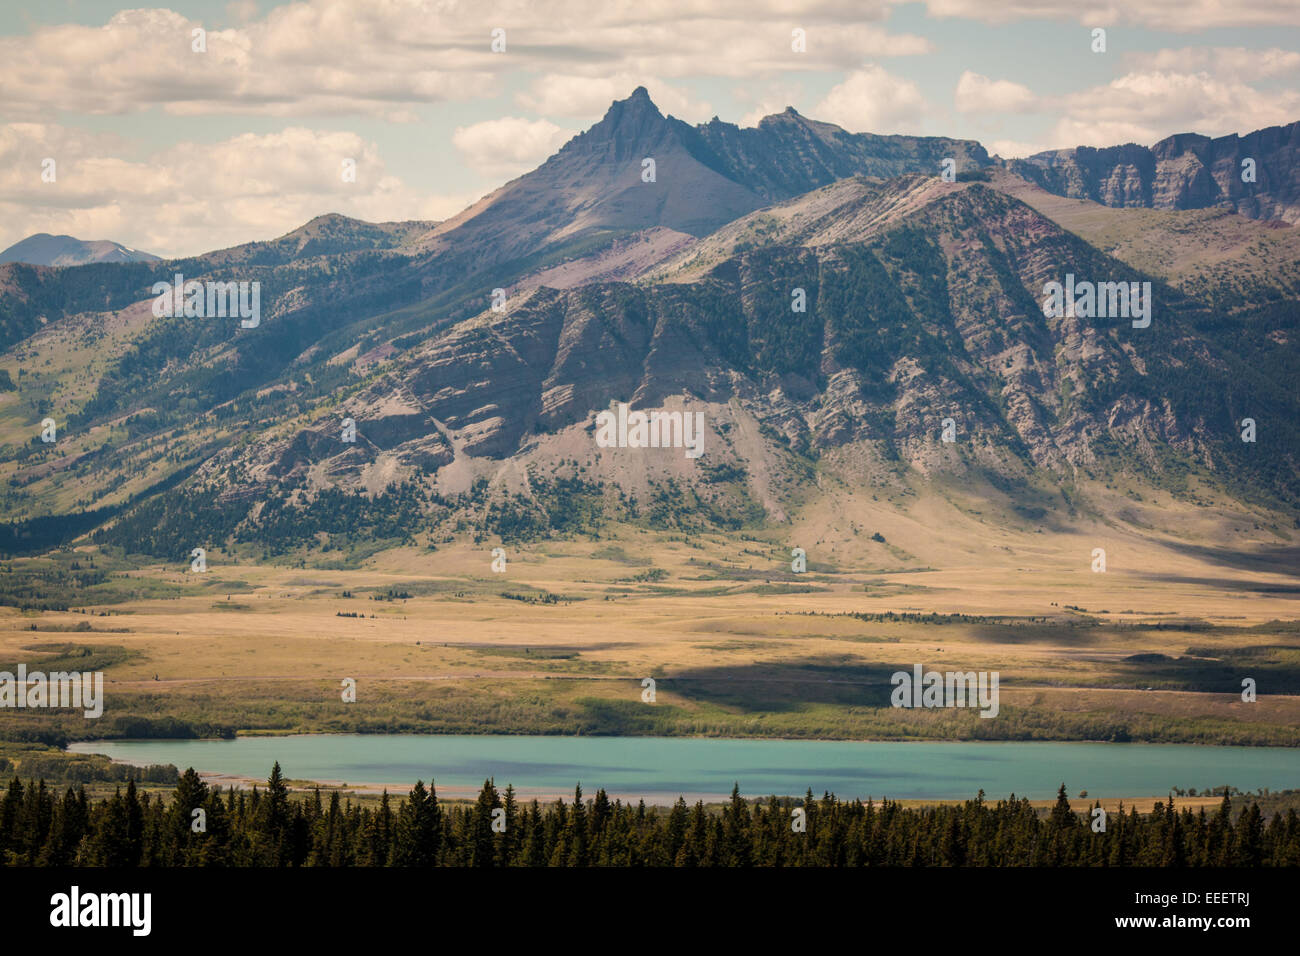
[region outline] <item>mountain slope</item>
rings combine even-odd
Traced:
[[[160,257],[124,246],[109,240],[86,241],[65,235],[56,236],[45,233],[38,233],[21,240],[0,252],[0,264],[17,262],[35,265],[56,266],[75,266],[90,263],[133,262],[158,261]]]
[[[319,216],[275,240],[247,243],[193,257],[186,261],[202,263],[204,267],[243,265],[275,266],[302,260],[354,252],[386,250],[400,250],[413,237],[424,233],[438,224],[419,220],[399,222],[371,223],[332,213]]]
[[[569,290],[535,289],[501,314],[486,312],[396,356],[362,384],[299,420],[282,418],[256,436],[213,454],[186,483],[123,521],[102,540],[165,550],[186,527],[271,548],[317,548],[321,541],[429,535],[435,541],[455,526],[506,537],[598,529],[604,520],[652,520],[671,526],[737,528],[787,520],[821,498],[821,477],[904,500],[917,481],[986,486],[1025,513],[1061,523],[1094,506],[1081,487],[1119,480],[1141,497],[1246,490],[1285,514],[1297,507],[1297,397],[1288,385],[1300,371],[1290,341],[1261,334],[1244,344],[1229,332],[1240,324],[1095,249],[1030,207],[985,184],[904,177],[886,184],[850,180],[809,201],[835,208],[810,226],[815,245],[774,243],[736,251],[691,281],[593,284]],[[619,402],[705,414],[705,455],[693,460],[677,449],[597,448],[592,433],[594,413]],[[1152,326],[1134,330],[1128,320],[1043,316],[1040,290],[1070,272],[1096,281],[1153,282]],[[1247,416],[1266,421],[1270,440],[1251,446],[1239,441],[1238,421]],[[791,310],[793,289],[805,290],[807,311]],[[356,421],[357,442],[342,440],[343,419]],[[955,442],[941,441],[943,419],[953,419]],[[1258,333],[1274,318],[1261,312]]]
[[[1060,197],[1010,172],[1000,170],[990,176],[991,186],[1023,201],[1068,230],[1116,258],[1162,279],[1227,313],[1249,310],[1265,301],[1292,310],[1300,296],[1300,230],[1279,220],[1252,220],[1223,206],[1192,210],[1167,210],[1109,207],[1092,201]]]

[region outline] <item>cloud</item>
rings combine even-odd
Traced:
[[[787,107],[802,103],[804,99],[803,85],[797,82],[792,84],[771,82],[757,92],[751,87],[740,87],[732,93],[739,102],[752,101],[755,105],[738,121],[741,126],[756,126],[760,120],[767,116],[783,112]]]
[[[964,113],[987,112],[1011,112],[1016,113],[1032,111],[1039,106],[1039,100],[1031,90],[1024,85],[1004,80],[993,80],[968,70],[961,75],[955,89],[955,104],[958,111]]]
[[[1153,52],[1135,52],[1127,54],[1126,61],[1133,69],[1141,71],[1200,72],[1229,76],[1245,81],[1268,78],[1300,72],[1300,52],[1289,51],[1278,48],[1252,49],[1241,47],[1187,47],[1179,49],[1163,49]]]
[[[1196,132],[1211,136],[1245,133],[1264,127],[1291,123],[1300,113],[1300,93],[1257,90],[1237,80],[1219,80],[1206,73],[1191,74],[1153,71],[1126,74],[1105,85],[1066,96],[1064,114],[1049,136],[1059,146],[1087,145],[1102,146],[1133,142],[1147,146],[1176,132]]]
[[[1176,133],[1193,132],[1211,136],[1243,134],[1265,127],[1289,124],[1300,114],[1300,93],[1293,91],[1259,90],[1247,84],[1242,77],[1271,77],[1300,67],[1300,54],[1278,49],[1252,51],[1241,48],[1203,47],[1129,55],[1128,62],[1208,66],[1218,73],[1161,68],[1132,71],[1104,84],[1062,95],[1037,96],[1026,86],[1006,81],[994,81],[968,70],[960,76],[955,93],[955,106],[961,113],[996,113],[1055,112],[1059,117],[1043,137],[1051,145],[1033,145],[1033,151],[1086,145],[1099,147],[1133,143],[1147,146]],[[1032,144],[1003,140],[989,146],[1003,157],[1023,154]]]
[[[574,78],[608,83],[610,77],[628,78],[619,91],[625,93],[647,77],[719,76],[750,79],[789,71],[851,70],[865,57],[913,56],[933,49],[925,37],[890,33],[878,24],[888,10],[883,0],[850,5],[842,0],[808,0],[796,16],[779,0],[670,0],[648,7],[634,0],[497,0],[391,0],[361,5],[352,0],[304,0],[275,7],[258,20],[253,5],[237,1],[228,8],[232,27],[225,30],[167,9],[122,10],[101,26],[70,24],[36,26],[28,35],[0,36],[0,88],[6,89],[5,114],[10,119],[42,117],[53,109],[114,115],[157,108],[176,115],[231,113],[283,116],[362,114],[404,121],[413,105],[496,96],[508,71],[569,78],[542,84],[531,94],[539,103],[560,102],[589,114],[590,98],[574,94]],[[791,32],[796,26],[807,32],[807,52],[792,51]],[[506,29],[506,52],[490,51],[491,29]],[[206,52],[193,52],[191,31],[206,27]]]
[[[259,12],[256,0],[232,0],[225,6],[225,12],[228,19],[240,23],[246,23],[255,19]]]
[[[1128,23],[1174,32],[1191,32],[1213,28],[1232,28],[1256,26],[1296,26],[1295,0],[1140,0],[1136,2],[1117,2],[1113,0],[1000,0],[994,4],[986,0],[924,0],[929,14],[936,17],[954,17],[998,23],[1027,19],[1049,19],[1075,22],[1092,27]]]
[[[128,10],[117,13],[102,27],[63,25],[36,28],[29,36],[0,36],[0,87],[5,87],[7,115],[46,115],[53,110],[115,115],[158,107],[176,116],[229,112],[280,116],[357,113],[387,115],[410,103],[484,95],[493,89],[493,77],[485,57],[447,50],[416,57],[412,49],[389,45],[386,25],[354,9],[347,15],[331,3],[277,7],[266,19],[238,28],[205,31],[203,52],[195,52],[192,34],[204,24],[169,10]]]
[[[891,75],[877,65],[869,64],[853,72],[841,83],[833,87],[812,113],[818,119],[837,124],[852,132],[869,132],[882,134],[919,132],[922,119],[929,110],[929,105],[914,82]]]
[[[545,120],[530,120],[513,117],[505,117],[455,129],[451,141],[470,167],[488,177],[513,177],[534,168],[560,148],[574,133]]]
[[[142,161],[112,154],[121,144],[113,137],[50,124],[14,123],[0,127],[0,247],[34,232],[64,233],[91,239],[108,238],[164,256],[189,255],[257,239],[273,239],[324,212],[333,211],[373,221],[421,218],[445,218],[474,200],[478,195],[436,196],[412,190],[387,171],[376,147],[354,133],[293,127],[269,134],[244,134],[216,143],[179,142]],[[56,159],[56,182],[41,182],[41,161],[47,157]],[[356,182],[343,182],[342,165],[345,159],[356,160]]]

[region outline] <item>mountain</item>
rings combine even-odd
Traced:
[[[455,254],[484,268],[604,235],[612,236],[658,227],[698,237],[771,202],[783,200],[850,175],[892,176],[918,172],[937,173],[943,158],[953,157],[959,168],[985,166],[991,162],[979,143],[936,137],[877,136],[849,133],[832,125],[804,119],[792,110],[763,119],[756,129],[743,129],[717,119],[695,127],[659,112],[642,86],[625,100],[614,102],[598,124],[573,138],[541,167],[511,182],[432,230],[417,242],[426,251]],[[654,182],[644,181],[645,160],[654,160]]]
[[[0,253],[0,264],[14,262],[51,266],[75,266],[90,263],[135,262],[159,261],[159,257],[107,240],[87,241],[64,235],[55,236],[45,233],[38,233],[17,242]]]
[[[1200,459],[1234,461],[1231,422],[1247,392],[1268,396],[1269,408],[1296,403],[1260,373],[1285,349],[1264,344],[1248,354],[1215,340],[1219,324],[1204,306],[1157,281],[1155,310],[1164,320],[1141,333],[1113,320],[1045,319],[1038,303],[1044,283],[1069,271],[1128,283],[1148,278],[1076,238],[1025,204],[981,183],[946,184],[933,177],[904,177],[890,182],[853,178],[732,223],[690,253],[676,282],[596,283],[565,291],[537,290],[503,314],[465,322],[415,348],[317,425],[255,443],[236,459],[237,482],[263,496],[271,484],[302,479],[362,487],[369,472],[433,471],[459,463],[464,474],[494,472],[496,463],[520,454],[541,465],[552,442],[536,436],[584,432],[594,411],[617,399],[648,408],[687,395],[724,421],[748,416],[777,436],[765,456],[787,446],[813,455],[865,442],[879,459],[898,457],[919,469],[1026,465],[1064,473],[1096,463],[1110,441],[1143,437]],[[936,442],[940,420],[952,416],[972,457],[950,454]],[[354,417],[367,441],[349,449],[332,438],[334,416]],[[760,481],[760,466],[719,449],[718,456]],[[798,287],[807,294],[807,313],[790,312],[790,292]],[[766,245],[738,241],[775,220]],[[586,473],[613,479],[603,468],[612,456],[596,454]]]
[[[278,334],[299,338],[291,327],[300,323],[302,340],[321,333],[341,316],[350,317],[426,298],[428,289],[412,265],[411,237],[426,234],[437,223],[426,221],[372,223],[327,213],[274,240],[252,242],[181,259],[161,260],[154,257],[133,262],[87,264],[74,270],[15,262],[0,264],[0,349],[31,335],[54,317],[125,309],[148,298],[155,281],[171,282],[178,271],[188,279],[225,281],[235,278],[262,283],[264,315],[282,320]],[[193,356],[199,341],[216,330],[193,325],[163,333],[173,356]],[[275,349],[268,353],[263,342],[255,357],[265,375],[268,363],[277,370]]]
[[[438,223],[419,220],[396,222],[372,223],[332,213],[315,217],[307,223],[274,240],[247,243],[178,261],[190,268],[192,273],[205,272],[213,268],[248,265],[265,267],[282,265],[325,257],[335,257],[348,253],[379,251],[404,252],[409,241],[435,227]]]
[[[13,388],[0,394],[0,498],[11,519],[0,548],[34,548],[92,532],[98,541],[165,558],[194,538],[262,554],[368,553],[406,541],[431,546],[463,534],[512,538],[591,532],[618,521],[690,530],[758,528],[824,512],[861,524],[900,515],[932,534],[946,521],[1070,529],[1085,519],[1148,532],[1172,500],[1197,501],[1231,525],[1284,537],[1300,513],[1300,358],[1296,352],[1298,230],[1225,211],[1131,208],[1066,197],[989,159],[978,145],[952,139],[855,135],[786,111],[746,131],[717,120],[696,127],[662,115],[641,89],[537,168],[444,223],[367,223],[326,215],[281,238],[172,262],[59,269],[0,266],[0,327],[8,337],[0,364]],[[189,277],[261,281],[263,324],[153,317],[148,288],[177,270]],[[593,439],[595,414],[621,403],[703,413],[706,454],[600,448]],[[1136,329],[1128,318],[1043,314],[1045,288],[1070,276],[1092,283],[1149,283],[1150,325]],[[45,415],[60,423],[57,445],[34,438]],[[962,171],[952,183],[936,175],[950,156]],[[1260,441],[1240,440],[1245,418],[1258,423]]]
[[[53,316],[124,310],[148,298],[152,284],[181,272],[187,279],[225,281],[233,277],[260,282],[264,325],[256,340],[212,322],[149,326],[113,346],[122,348],[115,371],[75,414],[97,417],[125,414],[139,401],[170,406],[168,375],[185,375],[192,400],[208,408],[228,403],[245,390],[266,387],[312,356],[354,349],[352,360],[365,366],[392,353],[391,341],[423,336],[478,313],[495,290],[536,287],[527,277],[559,268],[571,272],[571,282],[596,273],[628,277],[683,243],[779,198],[831,182],[845,171],[934,172],[939,153],[976,165],[989,161],[978,144],[941,138],[879,137],[852,134],[787,114],[763,125],[757,136],[720,121],[698,127],[662,115],[641,87],[626,99],[614,102],[600,122],[565,145],[541,167],[507,184],[447,222],[370,224],[335,216],[321,217],[279,239],[157,264],[126,264],[114,272],[47,273],[25,265],[0,265],[0,348],[29,336]],[[643,159],[655,159],[655,182],[642,182]],[[161,378],[154,365],[169,369]]]
[[[459,527],[508,540],[548,534],[596,533],[609,522],[640,521],[682,530],[731,529],[786,522],[824,498],[846,517],[865,514],[848,489],[871,489],[891,503],[866,506],[875,515],[953,481],[984,496],[981,510],[1002,522],[1046,521],[1057,527],[1115,509],[1137,522],[1141,505],[1101,503],[1116,480],[1141,499],[1184,494],[1221,502],[1228,489],[1276,509],[1268,524],[1297,511],[1297,398],[1290,387],[1300,370],[1289,335],[1294,319],[1258,302],[1230,317],[1104,253],[992,184],[912,176],[893,180],[849,179],[743,218],[701,242],[711,257],[641,283],[601,282],[565,290],[533,289],[503,313],[486,312],[397,353],[303,418],[282,415],[208,457],[184,485],[150,501],[103,533],[101,540],[163,555],[184,534],[255,543],[273,552],[356,546],[359,541],[439,541]],[[696,461],[675,450],[601,449],[593,442],[593,414],[616,403],[702,412],[707,422],[706,454]],[[1042,285],[1069,272],[1103,281],[1152,282],[1153,322],[1143,330],[1124,320],[1042,315]],[[1255,416],[1269,423],[1270,441],[1255,448],[1242,445],[1237,422]],[[342,441],[340,425],[355,420],[357,442]],[[806,294],[806,313],[790,309],[795,288]],[[943,420],[952,419],[956,441],[941,440]]]
[[[614,103],[600,122],[572,139],[540,167],[502,187],[416,241],[427,252],[473,253],[482,266],[516,260],[546,248],[596,233],[620,233],[659,225],[698,236],[763,204],[763,199],[749,189],[701,162],[690,149],[695,137],[693,127],[660,114],[644,89],[639,87],[628,99]],[[643,182],[644,159],[654,161],[654,182]]]
[[[1232,135],[1215,138],[1188,133],[1171,136],[1148,148],[1132,144],[1103,148],[1083,147],[1043,152],[1024,159],[1002,161],[1005,168],[1057,195],[1093,200],[1109,206],[1166,209],[1196,209],[1223,205],[1246,217],[1300,223],[1300,121],[1285,126],[1262,129],[1244,136]]]
[[[446,222],[367,223],[333,214],[317,218],[282,237],[158,264],[135,263],[118,273],[46,274],[21,264],[0,265],[0,348],[35,332],[51,314],[118,310],[147,297],[151,285],[181,272],[189,279],[225,281],[235,269],[241,279],[261,282],[264,315],[277,326],[260,344],[225,343],[235,354],[205,374],[222,380],[216,402],[282,373],[298,356],[344,325],[387,315],[358,350],[364,356],[386,340],[438,328],[476,313],[495,288],[536,287],[528,277],[560,268],[572,283],[593,275],[625,276],[649,267],[657,257],[746,213],[850,174],[893,175],[937,170],[940,156],[977,167],[990,162],[978,143],[934,137],[883,137],[852,133],[788,113],[766,119],[753,131],[716,121],[697,127],[661,114],[642,87],[626,99],[614,102],[599,123],[570,141],[539,168],[503,186]],[[165,352],[168,360],[194,357],[222,333],[192,325],[162,333],[162,342],[136,344],[137,351]],[[655,160],[654,182],[641,181],[646,158]],[[104,394],[96,409],[106,411],[117,399]],[[133,382],[122,394],[139,393]]]
[[[710,123],[696,127],[696,153],[707,163],[770,202],[784,200],[849,176],[892,177],[911,173],[938,174],[945,159],[953,159],[957,170],[979,169],[992,164],[984,148],[977,141],[921,136],[854,134],[832,124],[806,119],[790,106],[784,112],[764,117],[755,128],[741,128],[714,118]]]

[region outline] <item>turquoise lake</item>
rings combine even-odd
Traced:
[[[972,797],[982,788],[990,799],[1016,794],[1036,799],[1052,797],[1063,781],[1072,796],[1085,789],[1093,796],[1156,796],[1176,787],[1201,789],[1229,784],[1243,790],[1300,788],[1300,749],[1136,744],[1021,742],[857,742],[707,738],[375,735],[299,735],[218,740],[119,740],[75,743],[69,750],[105,754],[115,760],[139,765],[157,763],[228,776],[265,779],[277,759],[288,778],[409,789],[416,779],[436,779],[438,790],[452,796],[476,791],[489,776],[503,789],[508,783],[525,796],[570,795],[578,782],[588,794],[603,786],[609,793],[663,803],[685,794],[689,798],[727,795],[736,782],[746,796],[818,794],[828,790],[843,798],[954,799]]]

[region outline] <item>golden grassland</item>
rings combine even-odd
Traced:
[[[1115,483],[1087,488],[1087,509],[1030,520],[987,488],[934,481],[916,487],[829,488],[781,528],[743,533],[664,533],[623,526],[604,529],[601,537],[506,545],[506,571],[492,571],[494,540],[391,549],[344,567],[334,552],[263,564],[210,548],[206,574],[181,564],[144,564],[88,546],[44,557],[0,560],[0,645],[0,668],[104,670],[104,718],[90,722],[68,711],[0,710],[0,757],[25,759],[13,750],[98,737],[357,732],[760,736],[810,739],[1085,740],[1300,746],[1300,567],[1289,530],[1274,514],[1211,502],[1194,481],[1181,495]],[[889,675],[917,664],[936,670],[998,671],[1001,713],[987,721],[968,709],[893,709]],[[68,610],[38,610],[13,582],[51,574],[39,596]],[[89,586],[65,583],[93,565],[109,579]],[[790,550],[807,551],[807,573],[792,573]],[[656,703],[641,702],[644,677],[656,679]],[[1106,549],[1106,572],[1092,572],[1093,548]],[[1244,677],[1257,681],[1258,700],[1241,700]],[[356,703],[341,700],[343,679],[356,680]],[[1130,805],[1144,795],[1093,794]]]
[[[1054,535],[1033,553],[1011,549],[999,563],[924,569],[857,568],[810,541],[808,573],[792,574],[785,543],[718,535],[671,538],[632,530],[615,540],[551,542],[509,548],[505,573],[491,571],[491,545],[458,544],[435,551],[387,551],[356,571],[229,563],[211,553],[206,575],[156,565],[125,571],[119,587],[142,587],[142,596],[114,603],[80,603],[69,593],[67,612],[0,608],[0,661],[32,667],[68,646],[107,649],[105,719],[86,723],[55,712],[8,711],[8,727],[56,724],[70,738],[115,734],[121,715],[226,726],[241,732],[360,731],[657,733],[844,738],[1141,739],[1191,742],[1300,744],[1300,644],[1292,576],[1279,570],[1239,569],[1132,537],[1112,536],[1106,573],[1092,573],[1089,535]],[[969,712],[894,710],[888,706],[889,675],[919,662],[930,669],[999,671],[1002,715],[984,722]],[[641,681],[647,675],[658,682],[655,708],[641,704]],[[344,677],[357,680],[357,703],[343,704],[339,688]],[[1242,677],[1258,681],[1259,700],[1241,701]]]

